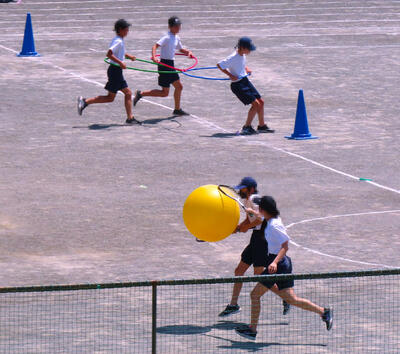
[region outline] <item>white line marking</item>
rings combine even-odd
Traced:
[[[398,9],[397,2],[396,5],[390,6],[356,6],[318,7],[298,7],[294,6],[283,8],[264,8],[250,9],[248,4],[245,9],[221,10],[208,10],[200,9],[202,10],[188,9],[184,8],[183,10],[171,9],[171,6],[165,6],[170,9],[165,13],[227,13],[227,11],[235,13],[240,12],[240,13],[251,12],[271,11],[292,12],[320,10],[347,10],[346,14],[351,13],[348,11],[360,12],[357,10],[382,9]],[[99,10],[116,11],[120,9],[125,10],[129,9],[136,14],[149,13],[154,13],[154,8],[149,6],[140,6],[140,8],[136,8],[132,6],[114,6],[112,8],[108,7],[75,7],[74,9],[68,8],[62,8],[54,9],[53,7],[47,8],[39,8],[34,11],[50,11],[59,12],[64,10],[67,11],[73,10],[78,11],[86,10],[97,11]],[[140,10],[143,8],[148,8],[152,10]],[[49,4],[54,6],[54,2]],[[67,3],[69,4],[73,3],[72,1]],[[220,9],[220,5],[216,5]],[[29,5],[35,5],[33,3]],[[169,15],[165,15],[166,18]]]
[[[246,22],[246,24],[253,25],[260,25],[258,24],[268,25],[301,24],[338,23],[336,24],[347,23],[373,23],[400,22],[400,18],[398,19],[365,19],[343,20],[329,20],[307,21],[290,21],[258,22]],[[68,23],[83,22],[113,23],[108,19],[69,19]],[[60,23],[60,20],[35,20],[34,23],[43,23],[47,24],[52,23]],[[159,22],[153,24],[149,24],[149,20],[159,20],[159,17],[146,17],[146,25],[152,26],[157,26]],[[25,20],[2,20],[0,23],[25,23]],[[228,16],[213,17],[214,20],[225,19],[239,19],[235,16],[230,17]],[[265,19],[266,16],[256,16],[241,17],[242,20],[260,18]],[[237,22],[221,22],[214,25],[228,26],[226,25],[237,24]],[[191,17],[191,20],[209,20],[209,17]],[[51,28],[71,28],[73,27],[59,26],[42,27],[47,29]],[[133,29],[145,25],[135,22]],[[99,27],[104,28],[104,23],[99,25],[91,25],[91,28]],[[209,26],[209,23],[200,23],[195,26]],[[331,27],[334,28],[341,28],[341,27]],[[345,28],[349,27],[342,27]]]
[[[315,165],[333,172],[355,180],[359,180],[359,177],[344,172],[333,168],[313,160],[307,158],[298,154],[290,152],[284,149],[275,147],[263,142],[256,142],[257,144],[265,146],[284,153],[291,156],[298,158]],[[43,61],[35,61],[35,62],[43,65],[47,65],[62,71],[72,76],[80,79],[103,87],[104,85],[96,81],[88,79],[78,74],[74,73],[56,65]],[[191,117],[195,118],[195,121],[204,126],[213,128],[213,129],[221,131],[228,132],[227,130],[217,125],[195,115],[191,114]],[[389,187],[370,181],[364,181],[376,187],[396,193],[400,195],[400,190]],[[142,100],[151,104],[159,106],[169,110],[173,109],[165,105],[158,103],[145,99]],[[14,53],[17,53],[13,50],[4,46],[0,45],[1,47]],[[239,136],[239,138],[244,138],[243,136]],[[248,141],[245,139],[246,143]]]
[[[400,212],[400,208],[396,210],[380,211],[359,213],[345,214],[339,215],[335,215],[323,217],[308,219],[303,220],[298,222],[294,222],[286,226],[287,230],[293,226],[301,224],[308,223],[315,221],[331,219],[337,218],[358,216],[371,215],[390,213],[396,213]],[[376,263],[372,263],[360,261],[355,260],[333,255],[327,254],[301,245],[290,239],[290,243],[296,246],[305,250],[322,256],[327,257],[333,258],[349,262],[373,266],[385,267],[390,268],[397,268],[397,267]]]

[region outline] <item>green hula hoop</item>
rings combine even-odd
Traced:
[[[172,74],[179,73],[183,73],[180,71],[163,71],[151,70],[136,68],[127,66],[127,69],[139,71],[144,72],[157,73]],[[110,65],[114,65],[115,66],[120,67],[120,65],[115,63],[111,63],[109,59],[105,57],[104,62],[105,62]],[[149,61],[141,59],[136,59],[136,61],[137,61],[158,65],[158,64],[151,61]]]

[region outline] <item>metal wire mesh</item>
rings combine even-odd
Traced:
[[[10,288],[0,288],[0,352],[10,353],[201,353],[246,352],[311,353],[341,353],[345,352],[368,353],[397,353],[400,346],[400,322],[398,315],[400,308],[400,269],[394,270],[291,275],[287,276],[271,276],[276,278],[291,277],[295,279],[295,291],[297,295],[325,307],[332,307],[334,311],[334,327],[328,332],[319,315],[293,307],[287,316],[282,315],[282,300],[268,291],[263,297],[257,339],[254,343],[238,336],[234,331],[235,327],[249,322],[251,306],[249,294],[259,277],[249,277],[213,279],[179,280],[153,282]],[[239,301],[241,312],[227,318],[217,317],[229,301],[234,281],[240,281],[244,284]]]

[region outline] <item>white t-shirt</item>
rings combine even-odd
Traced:
[[[176,50],[179,50],[183,48],[181,41],[178,35],[176,35],[170,32],[169,32],[161,38],[157,43],[160,47],[160,58],[163,59],[174,60]]]
[[[290,240],[285,227],[282,222],[281,217],[273,218],[268,220],[267,225],[265,229],[265,237],[268,243],[268,253],[277,255],[279,252],[283,243]]]
[[[123,61],[125,57],[125,45],[122,37],[118,36],[117,36],[115,37],[114,37],[110,44],[109,49],[112,50],[114,56],[116,56],[119,60]],[[111,62],[116,64],[115,62],[111,60]]]
[[[261,197],[257,194],[252,194],[249,199],[242,199],[242,201],[246,208],[250,208],[258,212],[259,211],[259,207],[258,205],[254,203],[254,198],[259,198]],[[257,219],[257,217],[253,215],[254,216],[247,215],[248,218],[251,224],[253,222]],[[256,226],[253,228],[258,230],[261,228],[261,224]]]
[[[227,70],[233,75],[239,78],[235,81],[234,82],[240,81],[239,80],[247,75],[245,68],[246,66],[246,56],[244,55],[239,55],[237,51],[235,51],[225,59],[218,62],[219,65],[222,69]]]

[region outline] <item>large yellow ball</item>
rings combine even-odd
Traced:
[[[184,204],[183,211],[183,216],[184,222],[189,231],[197,238],[204,241],[215,242],[222,240],[232,234],[237,226],[240,216],[240,210],[237,202],[226,196],[218,190],[217,185],[205,185],[196,189],[189,195]]]

